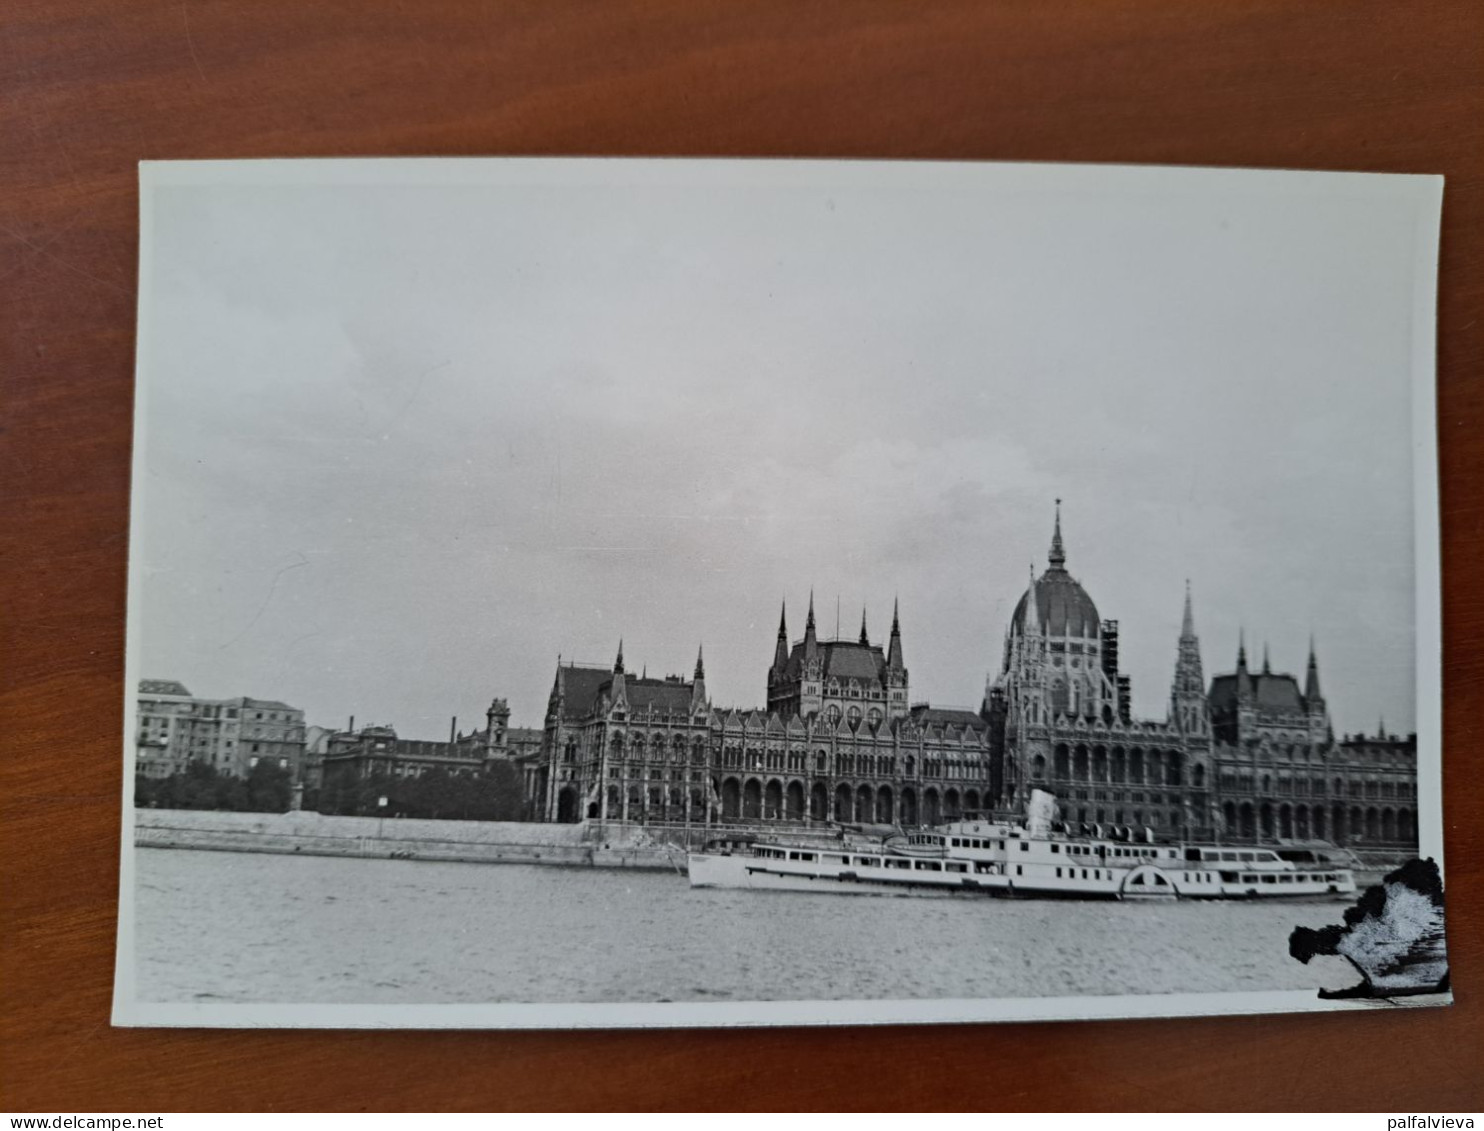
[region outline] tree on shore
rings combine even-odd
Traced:
[[[291,802],[292,784],[290,771],[268,762],[259,762],[245,779],[220,772],[205,762],[191,761],[182,772],[158,779],[135,775],[135,806],[141,808],[153,808],[258,812],[286,812]]]
[[[292,802],[292,775],[288,769],[266,761],[260,761],[251,769],[245,784],[248,811],[265,812],[287,812]]]
[[[494,761],[474,773],[451,773],[440,766],[419,776],[340,779],[326,783],[319,793],[319,811],[326,814],[462,820],[515,821],[526,819],[527,810],[521,770],[509,762]],[[388,801],[384,807],[378,803],[383,796]]]

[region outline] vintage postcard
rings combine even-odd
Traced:
[[[141,249],[116,1023],[125,1025],[514,1027],[886,1023],[1371,1009],[1448,1003],[1442,844],[1434,339],[1441,178],[1304,172],[936,163],[495,159],[148,163],[141,167]]]

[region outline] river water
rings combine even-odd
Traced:
[[[1287,937],[1294,926],[1340,922],[1343,903],[1095,903],[987,900],[924,900],[694,889],[675,873],[271,855],[140,848],[135,853],[138,1000],[155,1002],[398,1003],[613,1002],[973,998],[1309,989],[1355,981],[1348,965],[1332,957],[1304,966],[1288,956]]]

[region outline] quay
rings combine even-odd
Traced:
[[[685,844],[671,843],[637,825],[614,822],[589,822],[574,825],[336,816],[300,811],[275,814],[196,810],[135,809],[135,847],[295,855],[330,856],[501,864],[525,864],[686,872]]]
[[[699,849],[708,839],[756,835],[762,830],[737,826],[705,825],[648,827],[632,822],[590,820],[573,824],[331,816],[303,810],[277,814],[195,810],[135,809],[135,847],[255,853],[666,871],[685,875],[688,851]],[[1410,856],[1399,850],[1340,851],[1360,887],[1370,886]],[[774,839],[808,841],[815,845],[838,838],[839,830],[784,823],[765,834]]]

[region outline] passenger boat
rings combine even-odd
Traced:
[[[1300,865],[1264,848],[1220,845],[1155,843],[1149,835],[1078,836],[1055,824],[1053,799],[1037,790],[1023,824],[970,817],[925,831],[887,837],[868,847],[859,843],[792,843],[763,839],[735,848],[688,855],[691,887],[821,892],[862,895],[1140,900],[1347,897],[1357,890],[1351,871],[1330,864]]]

